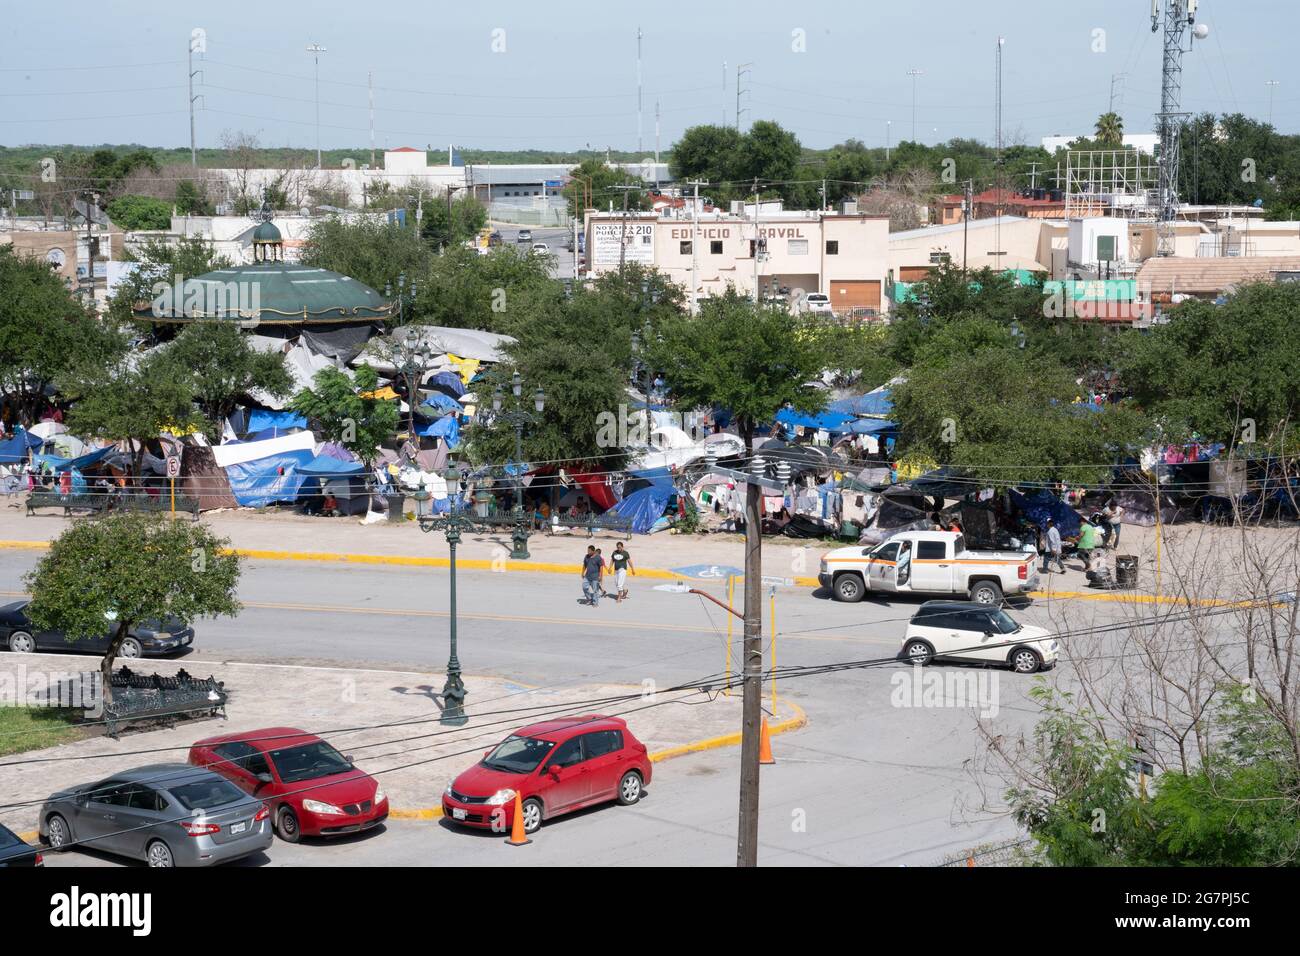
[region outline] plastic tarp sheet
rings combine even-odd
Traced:
[[[304,461],[314,457],[316,446],[315,436],[308,430],[289,435],[257,441],[233,442],[213,447],[214,458],[218,466],[227,468],[233,465],[254,461],[266,457],[304,450],[310,453]]]
[[[117,452],[116,446],[110,445],[74,459],[68,459],[47,455],[36,455],[34,460],[38,466],[48,465],[52,471],[58,472],[69,470],[83,471],[87,468],[97,464]]]
[[[434,374],[427,379],[425,383],[427,387],[437,389],[457,399],[466,393],[466,387],[458,373],[451,371],[442,371]]]
[[[463,405],[450,396],[441,392],[432,392],[416,410],[422,413],[439,416],[449,411],[463,412]]]
[[[1049,491],[1041,489],[1027,494],[1023,494],[1014,490],[1009,492],[1012,504],[1022,512],[1026,518],[1040,528],[1045,528],[1048,517],[1053,519],[1062,538],[1076,535],[1080,532],[1081,522],[1079,516],[1064,502]]]
[[[29,450],[40,447],[44,443],[42,438],[18,427],[12,437],[0,443],[0,463],[12,464],[27,461]]]
[[[251,433],[260,432],[268,428],[275,428],[283,431],[296,428],[304,430],[307,426],[306,418],[296,413],[287,411],[270,411],[262,409],[252,409],[249,414],[247,431]]]
[[[349,462],[327,454],[321,454],[296,469],[301,474],[308,477],[320,477],[333,478],[343,476],[364,474],[365,468],[361,462]]]
[[[802,413],[791,409],[781,409],[774,418],[779,423],[793,427],[797,426],[825,430],[832,433],[846,432],[848,424],[852,421],[852,415],[829,411],[813,414]]]
[[[631,520],[633,533],[648,534],[661,516],[674,491],[671,484],[652,483],[628,495],[610,509],[611,513]]]
[[[417,428],[417,433],[426,437],[438,436],[442,438],[448,447],[455,448],[460,442],[460,431],[459,416],[450,414],[423,428]]]
[[[851,422],[845,430],[850,434],[859,435],[877,435],[897,431],[898,427],[896,422],[879,419],[858,419]]]
[[[891,413],[893,408],[893,403],[890,397],[891,391],[886,385],[863,395],[838,400],[828,405],[828,411],[847,415],[862,416],[885,416]]]
[[[248,507],[260,507],[279,501],[292,501],[297,498],[300,489],[307,477],[300,472],[301,467],[312,461],[315,456],[309,450],[292,450],[224,466],[232,492],[239,504]]]

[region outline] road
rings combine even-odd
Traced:
[[[998,671],[958,667],[930,668],[988,682],[992,695],[962,706],[901,706],[897,678],[908,674],[904,665],[892,664],[787,680],[778,691],[807,712],[808,726],[774,739],[778,763],[763,769],[761,863],[927,865],[978,844],[1015,837],[1010,820],[977,811],[979,787],[966,768],[980,748],[975,715],[997,705],[990,723],[1003,735],[1031,731],[1038,708],[1026,696],[1035,679]],[[632,597],[622,605],[582,606],[577,576],[517,572],[463,571],[458,574],[460,655],[472,696],[474,674],[501,676],[531,686],[653,680],[660,687],[717,673],[725,667],[726,614],[697,596],[654,590],[653,579],[632,579]],[[447,653],[447,579],[445,570],[254,561],[247,565],[240,596],[246,607],[237,619],[200,622],[191,659],[284,662],[442,672]],[[637,807],[591,811],[546,825],[534,845],[511,854],[511,860],[548,863],[729,864],[734,858],[738,749],[729,747],[659,763],[649,799]],[[844,605],[805,589],[787,588],[776,592],[777,656],[780,665],[816,665],[890,658],[898,649],[915,600]],[[434,822],[392,821],[387,831],[336,844],[292,847],[276,842],[271,863],[341,865],[353,862],[420,865],[434,860],[472,865],[502,862],[502,843]],[[37,554],[0,551],[0,577],[14,594]],[[1042,602],[1016,613],[1025,622],[1059,627],[1066,602]],[[1069,602],[1074,625],[1083,613],[1107,619],[1111,605]],[[71,853],[50,864],[71,863],[84,855]],[[1058,668],[1051,678],[1069,681],[1068,668]]]
[[[521,229],[531,229],[532,241],[522,244],[525,248],[536,242],[546,242],[553,260],[551,272],[552,278],[573,278],[574,253],[565,248],[566,244],[572,237],[572,229],[560,227],[532,227],[503,224],[492,224],[496,230],[500,232],[506,245],[516,245],[518,241],[517,237]]]

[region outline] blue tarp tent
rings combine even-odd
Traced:
[[[225,469],[231,489],[238,503],[243,506],[260,507],[278,501],[293,501],[306,478],[298,469],[315,460],[315,456],[308,450],[297,450],[269,456],[238,464],[227,465]]]
[[[464,406],[453,398],[441,392],[433,392],[418,408],[417,410],[432,417],[437,416],[449,411],[464,412]]]
[[[110,445],[74,459],[66,459],[50,455],[35,455],[34,461],[38,467],[48,465],[55,473],[70,469],[82,471],[116,453],[117,449],[114,445]]]
[[[327,454],[317,456],[306,463],[297,468],[297,472],[306,477],[317,477],[332,478],[353,475],[360,475],[365,473],[365,467],[361,462],[357,461],[348,462]]]
[[[45,443],[40,437],[31,434],[19,426],[12,437],[0,443],[0,464],[12,464],[26,461],[30,449],[38,448]]]
[[[879,435],[884,433],[895,432],[899,429],[896,422],[879,419],[858,419],[853,421],[847,426],[846,431],[856,435]]]
[[[829,404],[828,411],[847,415],[880,416],[886,416],[892,412],[893,404],[890,395],[890,389],[886,386],[882,386],[866,394],[838,400]]]
[[[459,417],[454,414],[450,414],[423,428],[417,428],[417,433],[423,436],[438,436],[443,438],[449,448],[455,448],[460,442],[460,432]]]
[[[792,427],[801,426],[806,428],[823,429],[829,432],[838,433],[847,430],[848,423],[852,421],[852,415],[829,411],[825,411],[811,415],[786,408],[782,408],[775,417],[776,422]]]
[[[662,515],[669,501],[676,492],[671,472],[664,468],[655,468],[629,473],[627,486],[635,488],[609,510],[610,513],[631,519],[633,533],[647,534]]]
[[[247,427],[247,432],[254,433],[273,428],[283,431],[299,428],[304,430],[308,424],[306,418],[291,411],[274,411],[259,409],[254,409],[249,412]]]
[[[458,374],[450,371],[444,371],[431,376],[426,383],[427,387],[438,389],[457,398],[465,394],[466,388]]]
[[[1081,522],[1074,510],[1047,489],[1040,489],[1027,495],[1013,490],[1009,492],[1011,501],[1031,522],[1043,529],[1048,517],[1052,517],[1061,536],[1068,537],[1079,534]]]

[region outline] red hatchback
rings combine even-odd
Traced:
[[[301,836],[333,836],[360,832],[382,823],[390,813],[387,798],[373,777],[360,770],[320,737],[294,728],[278,727],[213,737],[196,742],[189,752],[189,764],[214,770],[251,795],[264,800],[271,810],[276,831],[286,842],[297,842]]]
[[[512,734],[473,767],[457,776],[442,797],[442,808],[448,821],[508,833],[513,823],[516,793],[521,797],[525,832],[535,832],[544,820],[599,803],[613,801],[626,805],[636,803],[651,782],[652,770],[646,747],[633,736],[623,719],[595,715],[554,719],[525,727]]]

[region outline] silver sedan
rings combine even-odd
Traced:
[[[214,772],[186,764],[155,764],[116,774],[102,780],[51,795],[42,806],[39,824],[40,840],[56,850],[81,846],[147,862],[150,867],[204,866],[238,859],[267,850],[273,840],[268,808]]]

